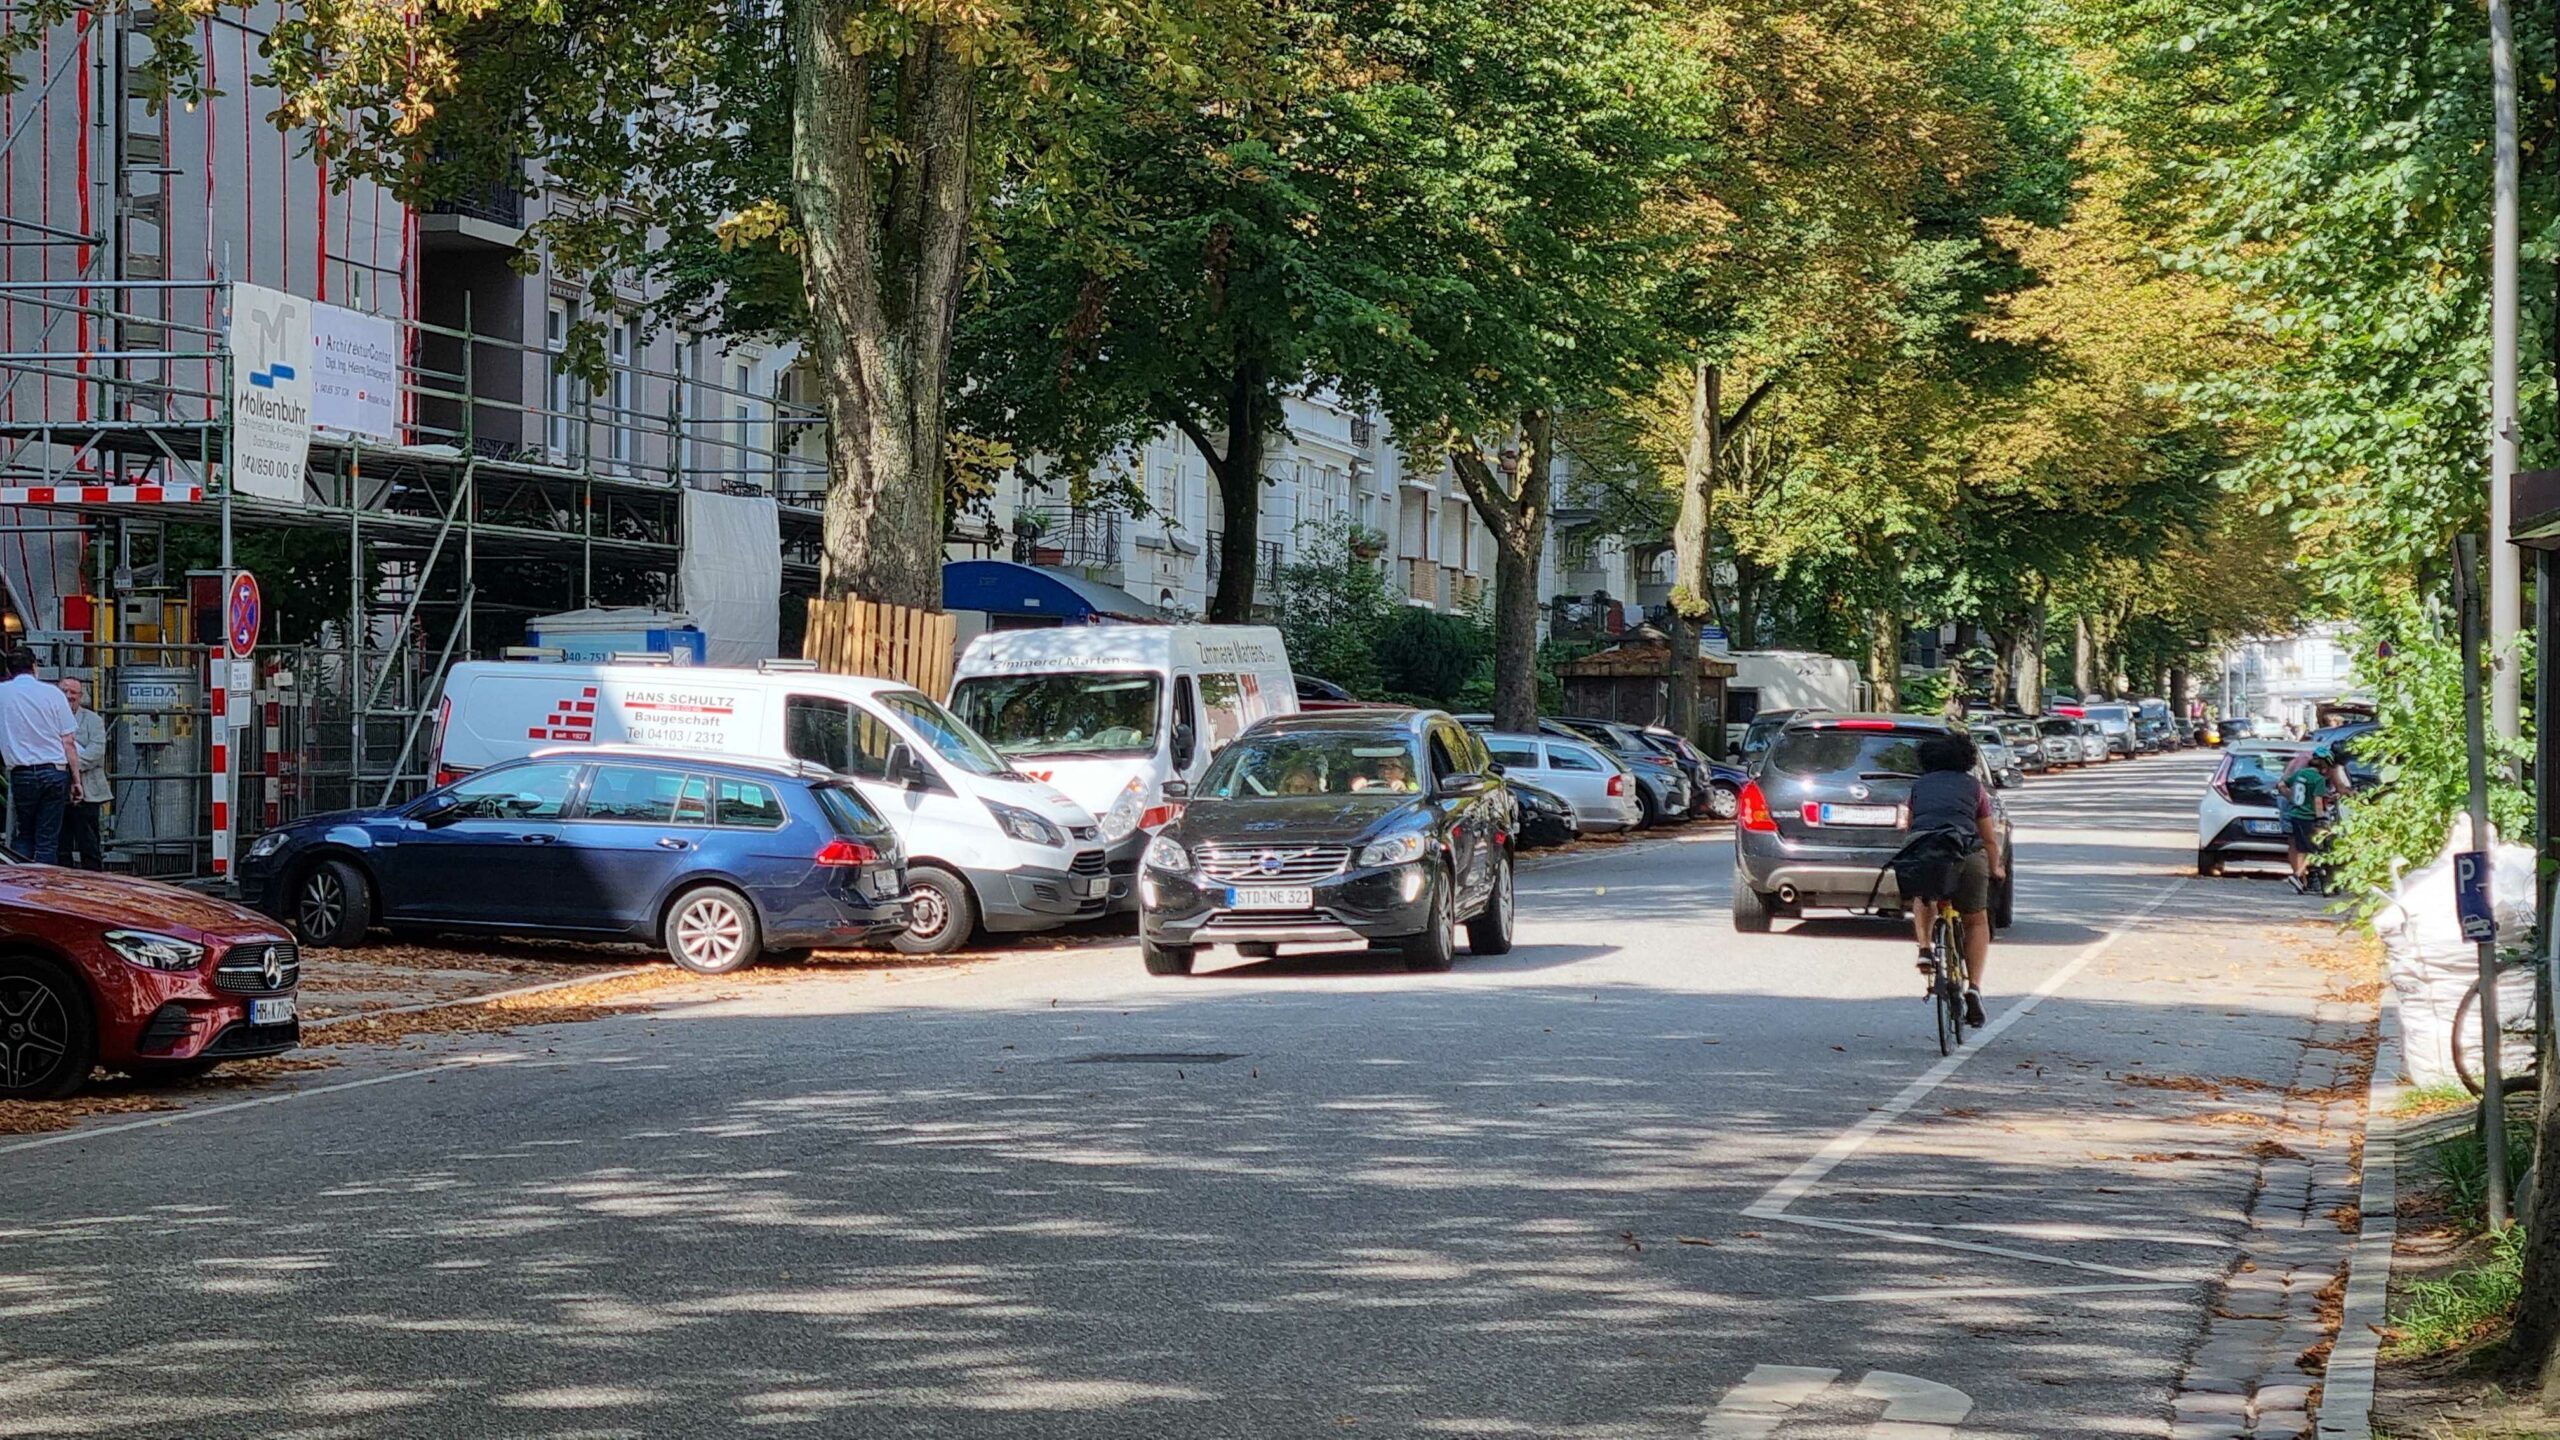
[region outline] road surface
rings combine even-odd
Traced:
[[[2313,1002],[2341,981],[2303,958],[2316,908],[2271,879],[2192,877],[2192,804],[2212,757],[2189,754],[2040,779],[2011,795],[2020,856],[2019,922],[1994,955],[1989,1033],[1941,1063],[1902,928],[1835,918],[1742,937],[1729,928],[1730,842],[1720,830],[1581,851],[1523,868],[1519,949],[1430,977],[1362,957],[1234,961],[1181,981],[1145,977],[1127,941],[883,983],[813,979],[721,1003],[392,1053],[310,1078],[292,1099],[0,1143],[0,1434],[152,1436],[1698,1436],[1915,1440],[2167,1435],[2168,1396],[2246,1217],[2264,1125],[2299,1062]]]

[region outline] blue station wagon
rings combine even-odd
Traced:
[[[355,946],[372,927],[655,942],[686,970],[713,975],[793,952],[887,941],[904,927],[906,878],[896,835],[859,794],[819,765],[609,747],[578,747],[489,766],[397,807],[308,817],[267,833],[250,846],[240,871],[246,901],[285,922],[311,947]]]

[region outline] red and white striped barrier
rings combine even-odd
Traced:
[[[211,800],[213,832],[211,866],[213,875],[221,878],[229,875],[236,837],[232,822],[233,783],[227,692],[223,684],[227,662],[217,659],[212,662],[216,674],[207,690],[211,729],[210,738]]]
[[[0,506],[54,506],[86,504],[200,504],[205,495],[201,485],[168,486],[152,485],[68,485],[29,487],[0,487]]]

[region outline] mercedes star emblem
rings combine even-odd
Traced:
[[[265,949],[262,959],[262,977],[267,988],[271,990],[284,988],[284,969],[275,946],[270,945]]]

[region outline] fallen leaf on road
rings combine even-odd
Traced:
[[[1641,1251],[1643,1247],[1637,1236],[1632,1232],[1622,1232],[1620,1237],[1627,1249]]]
[[[1682,1236],[1677,1238],[1677,1243],[1684,1245],[1712,1247],[1716,1244],[1713,1240],[1699,1237]]]

